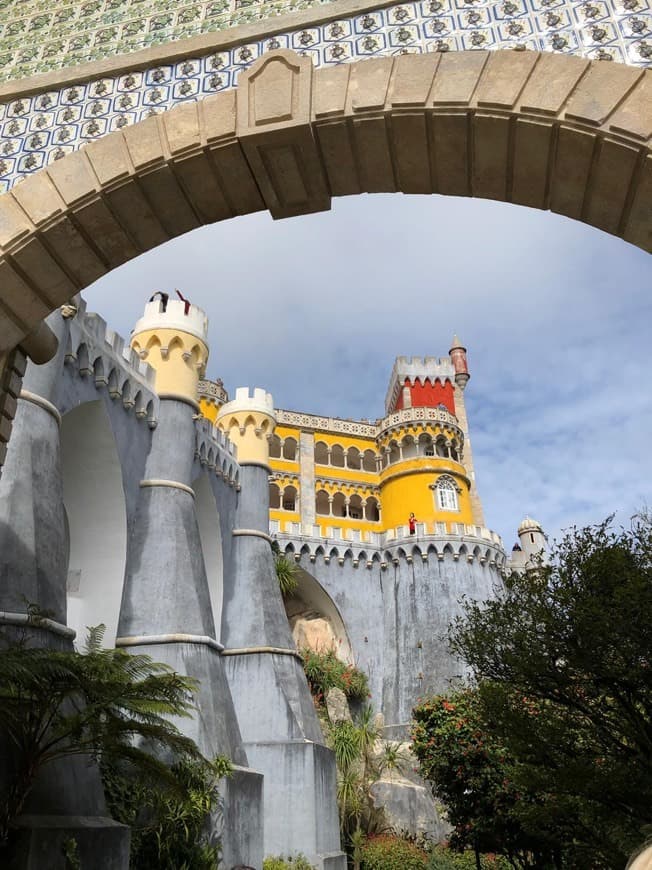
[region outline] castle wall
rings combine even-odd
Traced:
[[[396,546],[384,552],[382,560],[376,554],[367,568],[367,554],[353,549],[345,555],[316,555],[313,562],[307,548],[299,556],[299,566],[318,581],[335,603],[344,621],[356,664],[369,676],[372,706],[384,715],[387,738],[405,737],[411,717],[411,710],[418,698],[429,693],[448,691],[451,681],[464,675],[464,665],[449,654],[447,643],[448,624],[461,612],[460,600],[463,596],[479,600],[490,599],[502,583],[499,565],[503,557],[502,551],[473,553],[473,542],[442,541],[423,550],[425,561],[420,549]]]

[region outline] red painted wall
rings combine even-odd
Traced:
[[[404,383],[410,390],[412,403],[412,407],[436,407],[442,403],[453,414],[455,414],[454,393],[454,387],[448,379],[442,384],[438,378],[433,384],[428,378],[422,383],[418,378],[413,384],[407,378]],[[403,391],[401,388],[394,410],[403,410]]]

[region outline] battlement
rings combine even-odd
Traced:
[[[297,562],[313,563],[320,558],[326,565],[331,561],[342,566],[349,560],[354,567],[372,568],[375,564],[384,569],[402,559],[410,563],[416,558],[424,562],[447,559],[469,563],[476,561],[500,569],[505,565],[505,553],[501,536],[486,527],[457,523],[418,523],[416,534],[411,536],[407,526],[392,528],[383,533],[363,532],[337,527],[329,527],[329,534],[325,539],[319,532],[319,527],[293,522],[270,521],[270,532],[287,556],[294,557]]]
[[[262,413],[276,419],[272,395],[262,388],[255,388],[251,392],[249,387],[238,387],[235,392],[235,398],[222,407],[219,416],[221,417],[227,414],[236,414],[244,411]]]
[[[444,384],[448,381],[454,384],[455,378],[455,368],[450,357],[413,357],[399,356],[395,360],[390,377],[388,389],[385,401],[385,410],[387,415],[403,407],[401,392],[408,382],[412,387],[417,384],[424,385],[428,384],[433,385],[437,382]],[[422,403],[428,405],[432,402],[427,400]]]
[[[137,322],[132,333],[132,337],[142,332],[164,329],[183,332],[193,335],[205,343],[208,335],[208,318],[205,312],[198,307],[180,300],[172,300],[154,299],[146,304],[143,316]]]
[[[450,365],[450,361],[448,357],[416,357],[398,356],[395,361],[395,367],[421,369],[430,369]]]

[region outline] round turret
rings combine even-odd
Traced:
[[[518,535],[522,550],[529,556],[537,555],[546,551],[546,538],[541,525],[535,520],[527,515],[518,527]]]
[[[269,469],[269,439],[273,433],[276,423],[276,419],[272,395],[261,388],[254,388],[252,395],[247,387],[236,388],[235,398],[221,407],[218,413],[216,426],[226,433],[231,441],[237,448],[237,457],[240,465],[262,465]]]
[[[380,488],[383,519],[386,527],[391,528],[404,525],[412,512],[419,523],[454,522],[470,524],[474,522],[470,498],[470,482],[463,464],[464,436],[454,416],[445,407],[437,408],[406,408],[390,415],[379,424],[379,432],[376,441],[381,458]]]
[[[143,315],[136,324],[131,337],[131,347],[156,371],[156,390],[160,397],[186,401],[198,409],[197,392],[199,379],[204,375],[209,352],[207,344],[208,319],[204,311],[181,297],[177,300],[170,300],[167,294],[158,292],[148,301]]]

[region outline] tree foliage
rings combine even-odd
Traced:
[[[508,579],[504,593],[486,603],[467,602],[463,616],[452,626],[451,650],[469,663],[478,685],[478,712],[488,735],[506,748],[511,782],[520,798],[514,808],[524,834],[550,840],[558,846],[557,865],[575,868],[619,867],[650,830],[652,817],[652,520],[645,514],[634,519],[630,528],[615,530],[610,519],[595,526],[571,530],[554,549],[549,563]]]
[[[416,844],[397,836],[385,834],[380,834],[369,838],[361,848],[361,864],[362,870],[426,870],[428,863],[428,857],[425,851]]]
[[[40,770],[55,761],[69,756],[88,756],[122,762],[145,775],[171,784],[175,781],[170,769],[155,753],[161,752],[192,760],[200,760],[201,756],[194,742],[183,735],[168,717],[188,717],[194,710],[195,682],[144,655],[131,655],[120,649],[101,649],[104,625],[90,630],[85,653],[29,647],[25,642],[7,644],[0,655],[0,734],[12,767],[0,793],[0,849],[7,847],[13,820],[21,813]]]
[[[463,688],[446,695],[439,695],[423,700],[413,711],[412,737],[414,753],[419,761],[421,775],[431,782],[434,794],[446,805],[448,821],[454,827],[449,844],[456,850],[472,849],[477,854],[495,852],[505,854],[517,866],[554,866],[555,842],[540,831],[539,836],[526,832],[521,821],[520,812],[525,802],[536,802],[541,796],[522,793],[514,778],[515,761],[503,740],[490,730],[485,721],[480,694],[473,688]]]

